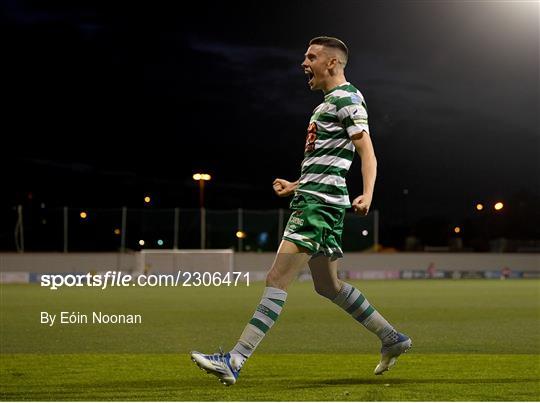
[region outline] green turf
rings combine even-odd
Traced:
[[[537,400],[540,392],[538,365],[531,366],[531,357],[524,355],[411,354],[402,358],[399,366],[379,378],[370,373],[378,357],[374,355],[338,354],[261,354],[254,356],[246,366],[240,383],[226,389],[214,377],[205,374],[193,365],[186,355],[164,354],[82,354],[72,355],[10,355],[2,359],[2,400],[188,400],[192,401],[233,400],[349,400],[353,401],[378,400],[481,400]]]
[[[1,286],[0,399],[5,400],[540,400],[540,282],[533,280],[509,281],[466,280],[452,281],[419,281],[370,281],[355,283],[375,306],[397,326],[407,332],[414,340],[414,350],[401,358],[395,369],[381,377],[372,376],[379,346],[377,339],[335,306],[314,293],[309,283],[296,283],[291,288],[284,313],[243,370],[239,384],[225,389],[212,377],[198,370],[189,359],[188,352],[193,349],[212,352],[221,344],[226,348],[231,348],[258,302],[263,287],[261,283],[239,288],[120,288],[103,291],[89,288],[65,289],[54,292],[33,285]],[[143,314],[143,325],[65,325],[50,327],[38,324],[41,310],[128,312]]]

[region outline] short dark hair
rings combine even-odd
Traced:
[[[308,45],[319,45],[336,49],[340,50],[345,56],[345,64],[348,59],[348,49],[344,42],[337,38],[333,37],[323,36],[312,38]]]

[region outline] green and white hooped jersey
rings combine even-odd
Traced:
[[[367,114],[367,108],[362,95],[354,86],[347,82],[325,93],[324,102],[315,109],[309,123],[306,141],[304,158],[301,168],[301,174],[296,192],[308,194],[319,198],[323,203],[345,207],[351,207],[345,179],[355,153],[355,149],[350,137],[364,130],[369,133]]]

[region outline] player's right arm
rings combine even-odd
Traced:
[[[299,184],[299,180],[295,181],[296,182],[291,182],[284,179],[276,178],[273,183],[273,188],[276,194],[280,197],[285,197],[289,196],[294,193]]]

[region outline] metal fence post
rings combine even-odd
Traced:
[[[374,217],[373,226],[374,226],[373,230],[374,234],[374,251],[378,253],[379,247],[379,213],[378,209],[373,211]]]
[[[205,249],[206,241],[206,211],[204,207],[201,207],[200,210],[200,249]]]
[[[123,254],[125,251],[126,245],[126,241],[127,221],[127,207],[123,206],[122,209],[122,213],[121,234],[121,244],[120,249]]]
[[[24,234],[23,211],[23,206],[18,204],[17,209],[17,219],[15,227],[15,243],[17,252],[19,252],[23,253],[24,251]]]
[[[63,252],[66,253],[68,252],[68,207],[64,205],[63,210]]]
[[[238,208],[238,210],[237,231],[242,232],[243,232],[243,210],[242,208]],[[237,235],[237,244],[238,252],[242,252],[243,250],[243,237],[241,233],[240,236]]]
[[[179,208],[174,208],[174,236],[173,247],[174,249],[178,249],[179,228]]]

